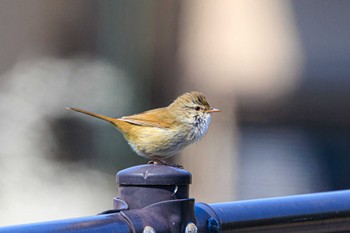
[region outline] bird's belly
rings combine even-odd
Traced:
[[[148,158],[160,158],[164,159],[178,152],[190,143],[187,138],[187,136],[181,133],[177,130],[166,128],[148,127],[147,129],[143,128],[132,134],[133,138],[125,136],[133,150],[139,155]]]

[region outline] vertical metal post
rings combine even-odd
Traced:
[[[118,193],[118,199],[115,199],[114,206],[117,207],[120,205],[120,200],[122,200],[128,205],[128,209],[139,209],[158,202],[181,199],[189,199],[189,185],[191,182],[191,174],[186,170],[164,165],[140,165],[123,170],[117,173]]]
[[[147,227],[153,229],[157,232],[185,232],[186,227],[190,224],[195,224],[194,205],[194,199],[189,199],[189,185],[191,182],[191,175],[188,171],[170,166],[158,165],[140,165],[123,170],[117,173],[117,182],[119,187],[118,192],[118,198],[114,198],[114,208],[119,211],[122,216],[129,221],[131,228],[134,232],[139,232]]]

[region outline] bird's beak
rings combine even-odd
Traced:
[[[218,112],[222,111],[220,109],[212,108],[206,111],[209,113]]]

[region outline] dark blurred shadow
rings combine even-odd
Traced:
[[[56,140],[57,148],[52,154],[56,160],[61,161],[72,162],[76,161],[88,163],[96,154],[94,140],[94,130],[91,124],[86,124],[83,120],[79,119],[64,117],[60,117],[62,118],[57,118],[50,122],[51,129],[53,135]]]

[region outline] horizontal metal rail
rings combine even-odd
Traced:
[[[12,226],[4,227],[0,227],[0,232],[3,233],[74,233],[105,233],[120,232],[131,233],[132,231],[129,226],[128,221],[119,214],[107,214],[105,215],[98,215],[94,216],[77,218],[62,220],[43,222],[39,223],[27,224]]]
[[[195,215],[199,232],[305,232],[350,232],[350,191],[337,191],[335,192],[329,192],[313,194],[291,196],[243,201],[210,204],[200,203],[195,203]],[[122,212],[86,217],[30,224],[5,227],[0,227],[0,233],[8,232],[15,233],[20,233],[25,232],[29,233],[56,232],[64,233],[73,232],[81,233],[94,232],[104,233],[111,232],[123,232],[127,233],[136,231],[132,226],[133,218],[125,218]],[[156,217],[156,214],[149,211],[147,215],[152,216]],[[137,216],[137,211],[138,210],[132,210],[136,215],[128,215],[131,216]],[[159,229],[166,229],[164,226]]]
[[[312,233],[323,232],[350,232],[350,191],[337,191],[333,192],[328,192],[312,194],[300,195],[272,198],[212,204],[208,205],[201,203],[196,203],[196,215],[197,219],[202,219],[197,213],[210,212],[212,217],[218,220],[220,227],[220,232],[257,232],[261,233],[268,232],[308,232]]]

